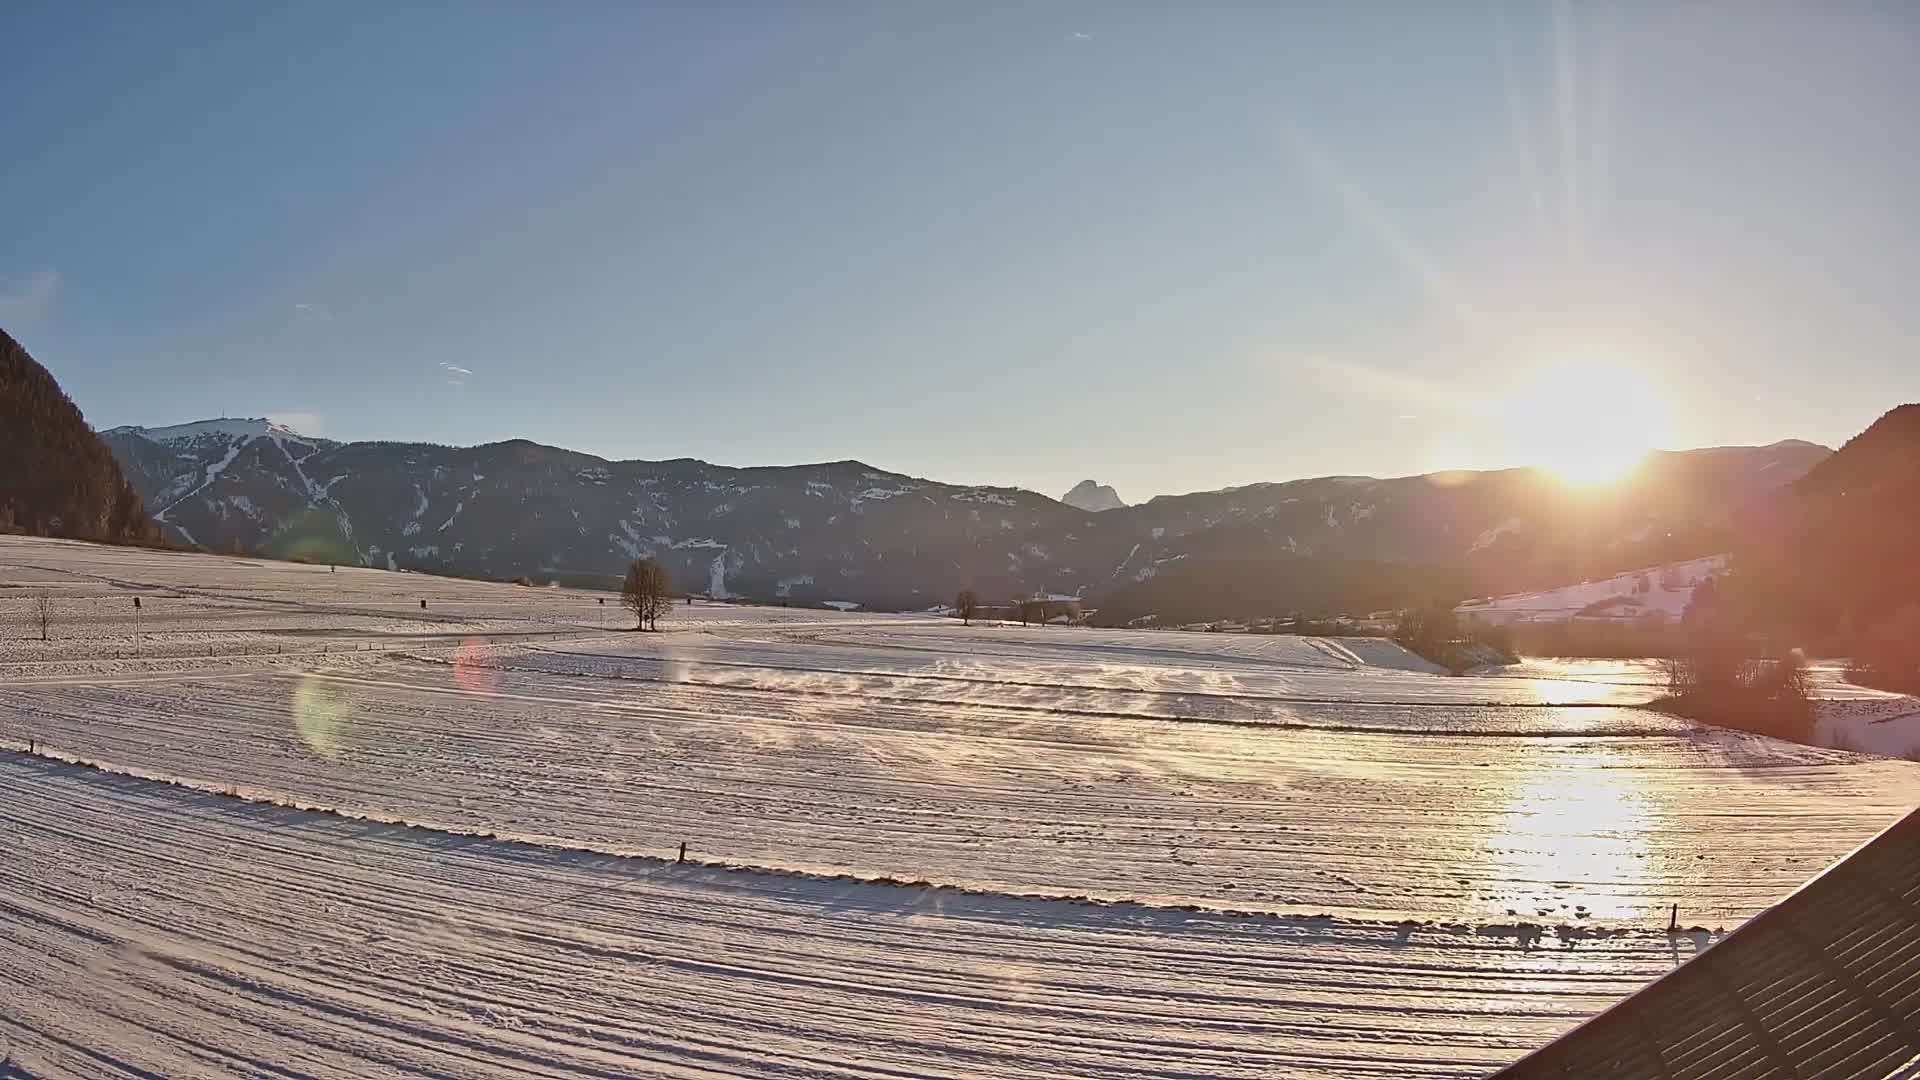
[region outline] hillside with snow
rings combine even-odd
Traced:
[[[1496,623],[1557,622],[1576,618],[1627,621],[1651,617],[1666,621],[1677,621],[1685,612],[1698,586],[1726,571],[1728,560],[1724,554],[1632,570],[1603,579],[1534,592],[1477,598],[1458,605],[1456,613]]]

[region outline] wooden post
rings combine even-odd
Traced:
[[[1677,934],[1678,930],[1677,921],[1677,903],[1672,906],[1668,931],[1669,935]]]
[[[686,859],[687,845],[684,840],[680,843],[676,864],[684,863]]]

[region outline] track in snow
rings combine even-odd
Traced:
[[[0,1038],[15,1067],[32,1076],[116,1077],[165,1075],[822,1077],[827,1078],[1478,1076],[1690,955],[1699,943],[1643,934],[1524,949],[1511,938],[1458,929],[1402,928],[1327,920],[1256,920],[828,883],[550,851],[302,813],[10,755],[0,760],[0,830],[11,857],[0,865],[0,979],[13,990],[0,1005]]]

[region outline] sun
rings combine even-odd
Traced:
[[[1534,372],[1500,399],[1491,416],[1494,438],[1503,445],[1503,457],[1515,463],[1538,467],[1571,486],[1589,488],[1613,484],[1642,462],[1653,448],[1670,443],[1673,433],[1672,417],[1659,387],[1643,374],[1627,366],[1602,360],[1579,359],[1558,362]]]

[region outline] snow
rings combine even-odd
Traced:
[[[1010,507],[1018,505],[1016,500],[1004,494],[986,489],[970,489],[953,493],[948,497],[954,501]]]
[[[23,588],[58,594],[54,641],[0,637],[0,971],[32,992],[0,995],[5,1052],[24,1075],[209,1075],[283,1064],[306,1076],[439,1075],[1074,1077],[1481,1076],[1618,1000],[1716,936],[1667,938],[1667,904],[1690,926],[1731,927],[1772,903],[1920,800],[1920,765],[1699,727],[1637,706],[1656,694],[1639,665],[1530,665],[1474,679],[1426,675],[1383,640],[999,626],[941,618],[707,604],[673,607],[658,634],[617,633],[599,593],[0,537],[0,619],[14,622]]]
[[[1844,661],[1815,661],[1810,667],[1816,702],[1815,736],[1823,745],[1886,756],[1912,758],[1920,757],[1920,698],[1853,685],[1845,681]]]
[[[293,428],[261,418],[219,418],[171,426],[150,428],[134,426],[113,429],[110,433],[138,435],[155,442],[167,442],[186,441],[208,437],[247,440],[262,436],[275,435],[305,440],[304,436]]]
[[[1520,517],[1509,517],[1497,525],[1480,533],[1469,549],[1469,553],[1481,551],[1494,545],[1502,536],[1519,530],[1524,524]]]
[[[822,602],[823,606],[844,612],[858,609],[861,605],[857,602],[841,600],[829,600]]]
[[[1463,603],[1455,611],[1496,622],[1568,620],[1596,605],[1613,601],[1606,609],[1610,618],[1638,618],[1652,613],[1673,620],[1683,615],[1698,584],[1725,571],[1727,556],[1709,557],[1631,570],[1606,579],[1537,592],[1508,595]],[[1638,582],[1644,576],[1650,589],[1645,593],[1636,593]]]
[[[198,486],[169,502],[167,506],[154,515],[155,521],[166,521],[169,512],[187,499],[209,488],[233,462],[251,439],[230,445],[221,460],[207,465],[204,478]]]
[[[725,549],[729,547],[728,543],[711,538],[690,538],[670,543],[674,550],[681,550],[698,548]]]
[[[324,500],[325,494],[323,490],[318,489],[303,467],[304,457],[295,457],[287,447],[287,438],[277,434],[271,437],[275,445],[280,450],[299,480],[306,495],[310,506],[316,506]],[[309,447],[309,454],[313,453],[310,446],[302,441],[301,445]]]

